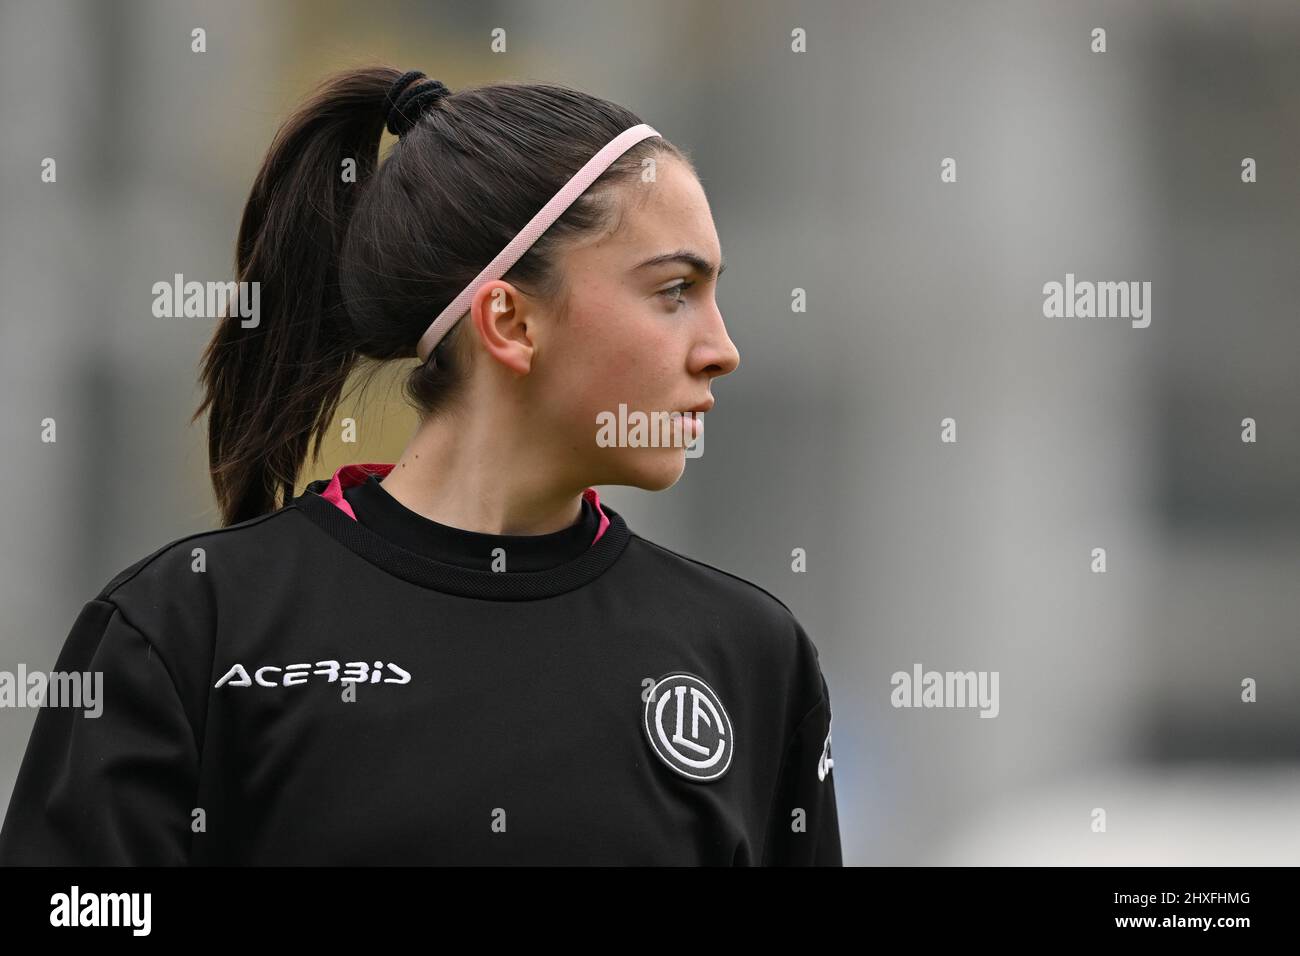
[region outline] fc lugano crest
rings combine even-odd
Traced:
[[[644,704],[643,727],[649,746],[665,764],[677,773],[694,781],[706,782],[720,779],[730,767],[735,747],[734,733],[730,719],[718,696],[703,679],[685,672],[674,672],[659,679]]]

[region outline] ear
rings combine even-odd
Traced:
[[[487,283],[477,290],[470,303],[470,316],[485,350],[491,357],[519,375],[526,375],[530,371],[535,349],[530,322],[531,304],[526,296],[509,282],[499,279]]]

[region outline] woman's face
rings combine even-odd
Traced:
[[[722,261],[720,246],[704,190],[690,168],[673,157],[659,156],[654,181],[623,185],[623,216],[618,230],[593,242],[572,246],[560,258],[568,289],[567,315],[540,332],[530,377],[537,376],[532,394],[546,396],[543,408],[534,409],[572,455],[569,464],[589,484],[619,484],[659,491],[676,483],[684,468],[691,426],[678,421],[669,424],[665,441],[663,419],[652,414],[678,412],[712,405],[711,381],[736,369],[740,355],[728,335],[714,295]],[[639,441],[634,427],[639,412],[646,422]]]

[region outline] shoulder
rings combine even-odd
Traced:
[[[818,647],[791,609],[776,595],[752,581],[649,540],[633,531],[631,537],[638,550],[638,574],[644,573],[650,576],[647,586],[661,595],[668,589],[685,606],[697,609],[693,623],[699,626],[699,636],[712,635],[729,644],[742,644],[752,653],[760,654],[793,682],[791,693],[800,699],[815,700],[825,692]]]
[[[113,607],[125,623],[140,634],[165,657],[202,655],[209,652],[221,601],[248,600],[265,589],[271,575],[293,567],[301,553],[305,522],[297,509],[291,506],[226,527],[193,532],[170,541],[119,571],[104,586],[93,600]]]
[[[629,534],[652,564],[657,564],[666,572],[707,589],[716,597],[729,598],[733,605],[749,609],[778,621],[793,619],[793,614],[787,605],[769,591],[757,584],[737,575],[666,547],[633,531]]]
[[[278,535],[284,524],[283,517],[289,509],[285,508],[226,527],[193,532],[170,541],[116,573],[102,588],[95,599],[111,603],[154,585],[163,584],[174,586],[178,580],[188,580],[188,575],[201,572],[210,549],[214,547],[225,552],[244,550],[251,554]]]

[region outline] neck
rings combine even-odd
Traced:
[[[418,429],[391,472],[381,481],[384,490],[409,510],[449,527],[486,534],[509,535],[537,535],[553,533],[571,526],[581,517],[581,495],[585,487],[577,477],[560,473],[553,443],[537,440],[537,429],[520,428],[525,416],[503,410],[495,414],[477,412],[472,416],[448,415],[426,421]]]

